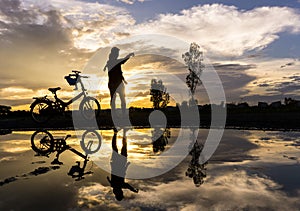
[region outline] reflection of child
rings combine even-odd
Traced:
[[[132,191],[133,192],[138,193],[139,190],[135,188],[134,188],[129,184],[124,182],[124,178],[113,175],[111,175],[111,181],[108,176],[107,179],[108,180],[110,184],[113,189],[113,194],[114,192],[115,198],[119,201],[121,201],[124,197],[123,190],[121,189],[128,189]]]
[[[114,132],[114,135],[112,139],[112,149],[113,149],[111,161],[111,178],[110,180],[108,176],[107,179],[113,189],[113,192],[117,200],[120,201],[124,198],[123,191],[122,189],[128,189],[132,191],[137,193],[138,189],[133,188],[131,185],[125,182],[125,177],[127,169],[130,163],[128,162],[127,161],[127,140],[126,135],[124,129],[124,134],[123,136],[121,154],[118,153],[118,150],[116,142],[117,136],[117,131]]]

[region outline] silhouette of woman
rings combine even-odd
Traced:
[[[124,129],[123,134],[122,145],[121,154],[118,153],[117,142],[116,144],[117,138],[117,130],[114,130],[114,134],[112,140],[112,146],[113,152],[112,150],[111,167],[111,179],[107,178],[110,184],[113,189],[113,192],[117,200],[120,201],[124,198],[123,191],[122,189],[128,189],[132,191],[137,193],[138,189],[134,188],[129,184],[125,182],[125,177],[127,169],[130,163],[128,162],[127,161],[127,144],[126,129]]]
[[[123,116],[125,115],[126,109],[125,91],[125,87],[124,83],[127,84],[126,80],[124,79],[122,70],[121,65],[125,63],[131,56],[134,56],[134,53],[129,53],[126,57],[118,59],[120,49],[116,47],[113,47],[110,52],[109,59],[106,64],[106,65],[103,70],[104,72],[107,68],[108,70],[108,74],[109,78],[108,87],[110,91],[111,100],[110,102],[112,111],[114,112],[115,111],[115,107],[116,95],[118,92],[121,101],[121,105]]]

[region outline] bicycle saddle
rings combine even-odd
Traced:
[[[57,88],[49,88],[48,90],[54,94],[56,94],[54,93],[62,88],[59,87],[55,87]]]

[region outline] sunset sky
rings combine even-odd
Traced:
[[[87,74],[95,74],[103,83],[98,89],[97,95],[101,97],[101,106],[105,108],[109,107],[107,80],[107,74],[102,71],[109,52],[108,50],[113,44],[137,37],[149,38],[149,34],[158,34],[164,37],[173,37],[165,40],[155,38],[152,43],[145,43],[143,39],[137,39],[134,45],[120,44],[122,56],[133,51],[137,54],[123,67],[125,78],[129,78],[127,94],[132,105],[139,106],[151,106],[149,99],[150,82],[156,72],[164,71],[177,76],[184,81],[185,76],[188,72],[180,55],[188,51],[188,43],[195,42],[200,45],[205,55],[204,63],[212,64],[223,82],[227,102],[236,102],[247,101],[254,105],[258,101],[270,102],[290,97],[300,100],[300,0],[289,1],[259,0],[247,1],[225,0],[216,1],[206,0],[106,0],[99,1],[88,0],[0,0],[0,7],[0,105],[11,105],[13,110],[29,108],[33,96],[52,95],[47,91],[48,87],[62,86],[59,96],[67,98],[72,97],[74,87],[69,87],[64,78],[73,69],[81,70]],[[197,99],[201,104],[208,103],[202,87],[197,90]],[[172,90],[172,84],[165,82]],[[171,41],[179,39],[178,43]]]

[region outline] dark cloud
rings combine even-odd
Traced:
[[[279,81],[281,82],[269,80],[260,81],[259,84],[257,81],[253,82],[254,85],[265,88],[266,93],[263,95],[255,95],[247,96],[247,100],[254,102],[257,102],[263,100],[271,102],[273,101],[285,99],[283,98],[287,97],[291,97],[297,99],[299,98],[299,93],[298,95],[297,90],[300,90],[300,76],[295,74],[295,75],[283,77],[284,81]]]
[[[32,103],[33,99],[32,101],[32,98],[24,99],[18,99],[14,100],[10,99],[2,99],[4,98],[0,99],[0,104],[3,105],[15,106],[24,105]]]
[[[285,79],[289,79],[289,81],[278,82],[274,82],[268,87],[271,87],[266,90],[272,92],[276,92],[281,93],[281,95],[291,94],[297,90],[299,90],[300,88],[300,76],[296,75],[291,76],[285,77]]]
[[[262,87],[269,87],[271,85],[266,83],[260,83],[262,84],[258,84],[257,86]]]
[[[227,101],[234,102],[239,102],[242,96],[246,95],[250,92],[244,88],[246,85],[250,83],[256,79],[256,77],[247,74],[245,71],[251,69],[256,68],[256,65],[252,64],[246,64],[246,65],[235,63],[230,64],[214,63],[213,66],[217,72],[222,82],[222,84],[224,88]],[[204,91],[203,89],[202,94]]]
[[[222,84],[224,88],[227,101],[234,102],[238,102],[241,100],[241,96],[247,95],[250,92],[244,88],[248,83],[250,83],[256,79],[256,77],[249,75],[245,72],[247,70],[256,68],[256,65],[252,64],[247,64],[245,65],[236,63],[230,64],[226,64],[216,63],[212,65],[216,70],[222,82]]]
[[[288,81],[288,83],[284,83],[278,84],[273,88],[269,89],[266,90],[269,91],[273,91],[280,92],[282,95],[287,94],[288,94],[297,90],[300,90],[300,84],[289,83]]]
[[[292,75],[294,76],[286,77],[289,79],[293,81],[294,82],[300,82],[300,76],[298,75]]]
[[[236,64],[228,64],[214,63],[213,66],[216,70],[227,71],[243,71],[251,69],[256,68],[256,65],[252,64],[244,65],[234,63]]]
[[[295,63],[293,62],[288,62],[290,63],[286,63],[286,64],[281,66],[280,68],[285,68],[286,67],[295,65]]]

